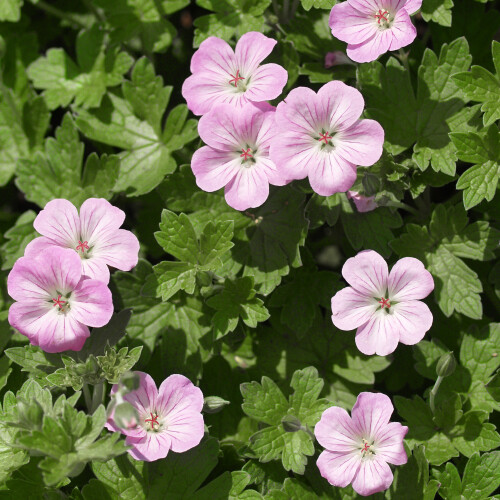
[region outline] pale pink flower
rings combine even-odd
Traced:
[[[105,427],[114,432],[120,432],[126,435],[126,444],[133,447],[127,451],[137,460],[152,461],[165,458],[170,450],[177,453],[184,452],[198,445],[204,435],[204,421],[201,413],[204,399],[201,390],[183,375],[173,374],[163,381],[158,390],[154,381],[149,374],[138,371],[140,378],[140,385],[138,389],[123,396],[123,399],[134,406],[139,416],[139,424],[133,428],[124,429],[117,427],[113,419],[113,412],[109,417]],[[118,386],[114,385],[112,391],[112,395],[118,390]]]
[[[132,232],[120,228],[125,218],[125,213],[104,199],[89,198],[82,204],[79,215],[75,206],[66,199],[55,199],[47,203],[44,209],[39,213],[34,222],[34,228],[43,236],[35,239],[26,246],[25,255],[29,257],[36,256],[45,248],[56,246],[73,249],[80,257],[84,275],[108,284],[110,276],[108,265],[127,272],[138,263],[139,242]]]
[[[408,345],[413,345],[419,342],[432,325],[433,317],[427,305],[419,300],[429,295],[434,288],[433,278],[418,259],[407,257],[399,260],[393,267],[389,275],[387,262],[376,251],[368,250],[359,253],[346,261],[342,269],[342,276],[352,286],[340,290],[331,300],[333,324],[341,330],[351,330],[357,328],[355,340],[358,348],[362,353],[370,355],[375,353],[384,356],[390,354],[396,349],[398,342]]]
[[[339,192],[346,192],[356,181],[356,166],[371,166],[381,157],[385,133],[379,123],[373,120],[359,120],[365,104],[360,91],[339,81],[332,81],[322,86],[317,94],[309,88],[301,87],[292,90],[285,100],[278,105],[276,112],[276,134],[271,143],[270,157],[280,171],[286,173],[288,179],[301,179],[308,177],[313,190],[324,197]]]
[[[372,211],[379,206],[377,204],[375,201],[375,196],[364,196],[355,191],[347,191],[347,198],[352,200],[354,203],[358,212],[362,213]]]
[[[404,437],[408,431],[408,427],[389,421],[394,409],[389,397],[380,393],[361,392],[358,397],[350,415],[341,407],[331,407],[323,412],[321,419],[315,427],[315,437],[325,449],[318,458],[317,465],[322,476],[335,486],[344,487],[351,483],[354,490],[363,497],[388,489],[393,481],[393,475],[388,463],[401,466],[407,462],[407,456],[403,444]]]
[[[355,65],[352,60],[349,59],[344,52],[340,51],[330,52],[326,53],[324,63],[324,67],[328,69],[334,66],[341,65]]]
[[[332,6],[329,23],[333,36],[347,43],[347,54],[350,59],[359,63],[374,61],[381,55],[390,50],[397,50],[412,43],[416,36],[416,30],[410,19],[410,15],[414,13],[420,8],[422,0],[348,0]]]
[[[106,285],[100,281],[88,278],[82,275],[82,263],[76,252],[58,247],[51,247],[43,250],[34,256],[18,258],[7,279],[8,294],[16,301],[9,309],[9,324],[46,352],[61,352],[67,350],[80,351],[90,333],[88,327],[101,327],[108,323],[113,313],[113,308],[111,292]]]
[[[277,42],[258,32],[250,32],[243,35],[239,40],[234,51],[226,42],[216,37],[210,37],[203,41],[191,59],[191,69],[192,75],[185,80],[182,89],[182,94],[186,101],[189,109],[196,115],[202,115],[210,110],[216,103],[228,103],[236,107],[240,107],[249,102],[261,102],[277,98],[281,93],[288,79],[287,71],[282,67],[274,63],[261,65],[262,61],[270,54]]]
[[[207,145],[197,150],[193,155],[191,165],[198,187],[209,192],[215,191],[225,186],[225,197],[228,204],[238,210],[244,210],[262,205],[269,195],[269,184],[278,185],[286,185],[286,179],[269,157],[269,148],[276,134],[276,129],[274,120],[275,108],[265,103],[256,105],[246,104],[237,113],[231,105],[218,105],[200,119],[198,129],[201,138]]]

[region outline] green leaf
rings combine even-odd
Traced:
[[[33,227],[33,222],[36,216],[35,212],[28,210],[21,215],[16,221],[13,227],[6,231],[4,235],[7,241],[0,247],[0,254],[2,258],[2,270],[7,270],[12,268],[16,260],[24,255],[24,251],[27,244],[35,238],[37,234]]]
[[[64,117],[61,126],[56,130],[55,137],[46,138],[44,152],[36,152],[31,160],[23,159],[18,163],[16,184],[25,194],[26,198],[42,207],[49,201],[55,198],[66,198],[78,206],[87,198],[100,195],[110,198],[110,190],[116,179],[116,171],[117,167],[115,158],[104,155],[99,160],[95,154],[90,155],[87,159],[85,167],[85,173],[82,178],[84,144],[79,139],[78,132],[71,116],[68,112]],[[93,181],[99,181],[99,185],[95,186]]]
[[[424,20],[428,22],[433,21],[442,26],[450,27],[452,23],[452,16],[453,0],[423,0],[421,8],[421,13]]]
[[[167,174],[173,173],[177,166],[172,153],[197,137],[196,120],[187,118],[187,108],[183,103],[172,110],[166,122],[164,131],[160,131],[160,124],[169,100],[172,87],[164,87],[161,77],[155,75],[151,63],[142,57],[135,65],[132,74],[132,82],[123,82],[122,89],[124,97],[110,92],[104,99],[99,109],[91,111],[79,108],[76,123],[78,127],[88,138],[120,149],[120,170],[114,192],[125,191],[128,196],[138,196],[149,192],[161,182]]]
[[[303,6],[304,10],[308,11],[312,8],[323,9],[331,9],[336,2],[337,4],[336,0],[301,0],[302,8]]]
[[[460,133],[452,133],[450,136],[458,151],[458,157],[460,160],[475,164],[462,174],[457,183],[457,189],[463,189],[464,203],[465,208],[469,209],[478,204],[485,199],[490,202],[495,195],[500,174],[500,139],[498,127],[494,124],[488,128],[484,137],[471,133],[466,134]]]
[[[463,497],[469,500],[486,498],[496,490],[500,485],[500,451],[492,451],[494,452],[484,454],[480,456],[478,453],[474,453],[470,458],[466,466],[462,482],[462,493]]]
[[[316,317],[321,315],[320,305],[328,307],[333,291],[340,288],[338,275],[327,271],[320,271],[302,268],[292,271],[290,278],[272,293],[269,303],[269,307],[282,307],[280,318],[282,323],[301,336],[311,327]]]
[[[242,384],[240,387],[244,400],[242,407],[243,411],[249,416],[268,425],[280,425],[282,417],[286,414],[289,406],[288,402],[279,388],[269,377],[263,377],[260,384],[256,382]]]
[[[20,18],[21,10],[22,5],[24,0],[6,0],[1,3],[0,8],[0,21],[18,22]]]
[[[205,9],[215,11],[215,13],[196,18],[194,22],[195,29],[194,44],[195,48],[199,46],[201,42],[210,36],[216,36],[228,41],[236,34],[240,36],[249,31],[263,31],[264,24],[265,20],[263,14],[266,9],[270,4],[272,0],[258,0],[254,1],[242,0],[197,0],[198,4]]]
[[[226,279],[223,290],[218,294],[211,297],[207,300],[207,305],[217,310],[212,319],[214,327],[214,335],[215,339],[222,337],[235,329],[240,318],[248,327],[255,328],[259,322],[266,321],[269,317],[269,313],[261,299],[255,297],[256,293],[253,287],[253,279],[250,277],[244,277],[231,281]]]
[[[28,69],[28,74],[35,87],[44,91],[43,95],[50,110],[61,106],[66,107],[74,100],[75,104],[84,108],[95,107],[99,106],[108,87],[112,87],[118,85],[122,82],[123,76],[130,68],[133,62],[131,57],[125,52],[120,52],[118,46],[108,50],[104,40],[105,34],[96,23],[92,28],[83,31],[77,36],[76,47],[77,64],[75,64],[63,49],[57,48],[49,49],[46,55],[33,62]]]
[[[243,275],[253,276],[256,288],[261,294],[268,295],[281,282],[281,278],[290,272],[290,266],[298,268],[301,264],[299,246],[304,244],[308,223],[304,217],[302,205],[304,200],[304,195],[288,187],[272,190],[269,197],[262,207],[247,212],[253,223],[247,231],[248,242],[246,242],[244,248],[236,246],[235,250],[240,249],[243,255],[232,258],[242,259],[245,264]]]
[[[95,4],[104,10],[106,19],[111,26],[111,41],[121,43],[126,42],[134,44],[136,37],[140,39],[143,52],[164,52],[171,44],[176,34],[176,28],[164,17],[168,13],[174,12],[186,5],[186,1],[178,1],[165,0],[157,2],[153,0],[145,0],[122,2],[111,0],[96,0]]]
[[[496,75],[492,74],[481,66],[472,66],[470,71],[457,73],[453,75],[453,79],[458,87],[462,90],[466,97],[470,100],[483,103],[481,109],[484,113],[483,120],[485,128],[490,125],[500,118],[500,43],[496,41],[492,41],[492,55],[496,70]]]
[[[314,444],[308,426],[313,426],[319,419],[323,411],[332,404],[325,399],[317,399],[323,387],[324,382],[318,376],[317,370],[313,367],[309,367],[294,373],[290,384],[294,392],[287,401],[278,387],[269,377],[263,377],[261,384],[254,382],[240,385],[244,401],[242,408],[247,415],[268,425],[250,437],[250,448],[259,458],[260,462],[267,462],[281,458],[285,470],[290,470],[298,474],[303,474],[307,463],[307,457],[314,455]],[[300,422],[301,426],[295,432],[287,432],[282,423],[285,416],[292,416]]]
[[[401,256],[413,256],[420,259],[435,278],[435,293],[439,306],[445,315],[450,316],[454,310],[474,319],[480,319],[482,315],[482,306],[479,294],[482,290],[482,285],[476,273],[463,262],[462,257],[477,260],[488,260],[494,257],[492,251],[495,247],[499,233],[486,222],[482,221],[467,225],[468,220],[465,211],[458,205],[447,208],[440,204],[433,212],[429,228],[407,224],[405,233],[397,240],[391,241],[391,247]]]
[[[426,170],[430,162],[434,171],[451,175],[455,174],[456,152],[455,147],[448,136],[449,132],[468,132],[476,129],[472,120],[475,114],[474,108],[464,108],[463,94],[451,77],[455,73],[468,70],[471,61],[467,41],[462,37],[449,44],[442,45],[439,57],[429,49],[426,49],[418,72],[418,84],[416,98],[408,74],[396,59],[390,58],[385,68],[378,62],[365,64],[358,68],[357,81],[366,99],[367,114],[381,123],[386,133],[385,146],[388,152],[394,155],[401,153],[415,143],[413,158],[421,170]],[[387,107],[386,95],[391,95],[391,108]],[[397,114],[391,111],[395,109],[401,110]],[[424,13],[425,3],[422,9]]]

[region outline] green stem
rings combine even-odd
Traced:
[[[35,5],[49,14],[59,18],[68,22],[80,28],[86,28],[86,25],[80,21],[74,18],[69,14],[49,4],[42,0],[39,0]]]
[[[85,402],[86,407],[88,412],[92,414],[92,399],[89,387],[87,383],[83,383],[83,391]]]
[[[92,406],[90,412],[93,414],[100,404],[102,404],[104,392],[104,386],[105,382],[104,381],[97,384],[94,388],[94,390],[92,400]]]
[[[285,24],[286,23],[289,21],[289,0],[284,0],[283,11],[283,16],[282,20]]]
[[[299,0],[293,0],[293,3],[291,9],[290,17],[289,22],[294,17],[297,10],[299,4]]]
[[[410,70],[408,63],[408,53],[406,53],[402,48],[400,49],[399,50],[399,58],[405,68],[408,72],[409,74]]]
[[[420,213],[414,208],[402,202],[392,201],[388,201],[390,202],[387,202],[386,206],[390,206],[398,208],[405,210],[409,212],[416,216],[420,216]]]
[[[444,377],[440,376],[439,375],[430,393],[429,403],[431,410],[434,415],[435,412],[435,397],[441,384]]]

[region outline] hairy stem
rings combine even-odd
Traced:
[[[69,14],[49,4],[42,0],[39,0],[35,5],[49,14],[56,17],[69,22],[79,28],[86,28],[85,24],[80,21]]]
[[[102,404],[104,393],[104,386],[105,382],[104,381],[97,384],[94,388],[94,389],[92,400],[92,405],[90,411],[93,414],[100,404]]]
[[[83,391],[85,402],[86,407],[88,412],[92,414],[92,399],[89,387],[87,383],[83,383]]]

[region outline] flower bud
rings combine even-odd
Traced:
[[[436,372],[438,376],[442,377],[446,377],[450,375],[455,371],[456,365],[456,361],[453,352],[448,352],[441,356],[437,364],[436,368]]]
[[[210,414],[217,413],[221,411],[226,405],[230,404],[230,402],[216,396],[210,396],[204,398],[204,402],[203,411]]]
[[[126,402],[122,402],[116,406],[114,412],[113,419],[117,426],[123,429],[131,429],[137,426],[139,420],[139,416],[135,408],[130,403]]]
[[[379,178],[375,175],[371,173],[365,173],[362,180],[363,189],[366,196],[372,196],[379,192],[380,188],[380,182]]]
[[[286,432],[296,432],[302,429],[302,425],[299,419],[296,417],[292,415],[286,415],[281,421],[283,427]]]
[[[135,372],[129,372],[131,371],[127,372],[122,376],[120,380],[120,384],[125,388],[127,392],[130,392],[138,389],[140,385],[140,376]]]

